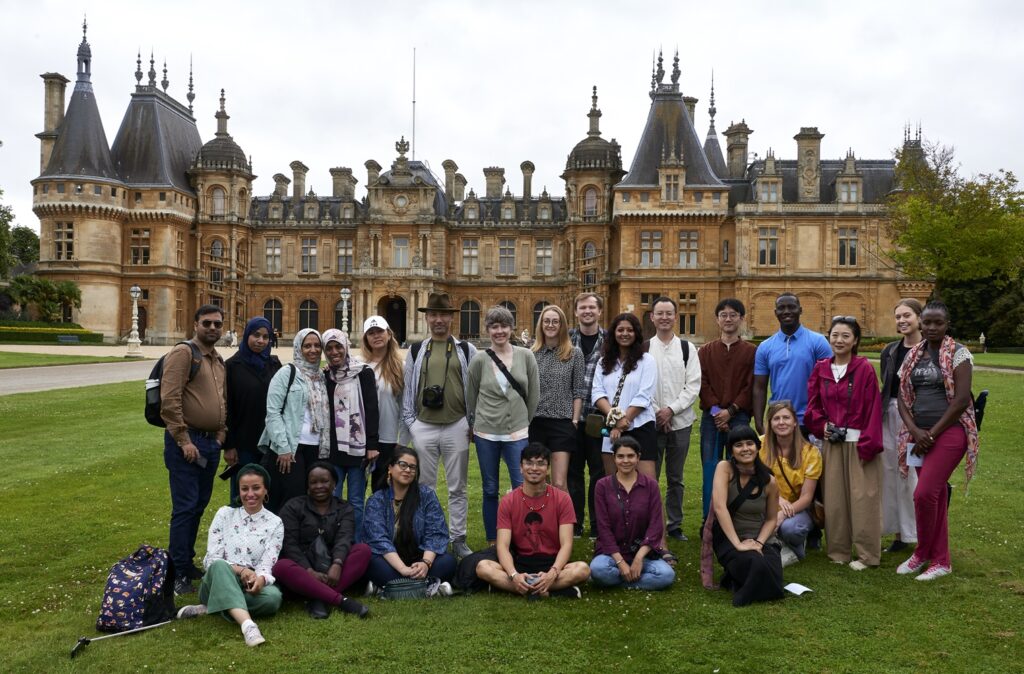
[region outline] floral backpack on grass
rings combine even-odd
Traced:
[[[170,620],[175,614],[173,587],[173,570],[167,551],[163,549],[143,544],[133,553],[117,562],[111,569],[104,592],[100,613],[96,623],[97,630],[105,632],[122,632]]]

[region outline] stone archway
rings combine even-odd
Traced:
[[[386,319],[395,337],[399,344],[403,344],[406,340],[407,332],[406,324],[407,306],[406,300],[401,296],[395,295],[393,296],[386,296],[380,299],[377,306],[377,313]]]

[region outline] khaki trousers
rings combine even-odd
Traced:
[[[834,444],[824,440],[822,447],[824,465],[823,480],[826,536],[828,557],[834,561],[848,563],[854,551],[861,562],[869,566],[878,566],[880,562],[881,544],[881,458],[876,456],[871,462],[862,463],[857,451],[857,444],[853,442]]]

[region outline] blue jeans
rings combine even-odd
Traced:
[[[704,411],[701,418],[700,433],[700,443],[703,481],[702,490],[703,518],[706,519],[711,505],[711,497],[714,475],[718,462],[728,458],[725,446],[728,433],[718,431],[715,425],[710,411]],[[739,411],[730,421],[730,429],[742,426],[750,426],[750,415],[743,411]]]
[[[220,445],[214,440],[189,431],[190,439],[206,462],[206,467],[201,467],[198,462],[186,462],[182,449],[165,430],[164,441],[164,460],[168,473],[172,510],[169,529],[168,550],[178,577],[199,578],[203,573],[194,565],[195,545],[202,516],[211,496],[220,460]]]
[[[520,486],[523,482],[520,466],[520,457],[529,439],[514,441],[494,441],[485,439],[475,435],[474,439],[481,473],[483,498],[483,519],[487,541],[496,541],[500,463],[503,458],[507,467],[512,488]]]
[[[335,498],[342,498],[343,488],[347,486],[347,493],[345,497],[354,510],[355,526],[355,542],[361,542],[361,526],[363,518],[365,495],[367,483],[365,467],[359,464],[358,466],[334,466],[338,481],[334,493]]]
[[[373,554],[367,570],[366,577],[381,589],[389,581],[404,577],[390,565],[383,555]],[[451,581],[454,577],[457,567],[456,559],[450,553],[443,553],[436,556],[434,561],[428,572],[428,577],[436,577],[445,582]]]
[[[813,521],[807,509],[803,510],[792,517],[785,519],[778,530],[778,537],[791,548],[798,558],[802,560],[805,556],[805,546],[808,534],[814,527]]]
[[[613,558],[609,555],[600,554],[596,556],[590,563],[592,582],[596,585],[607,587],[616,587],[621,585],[628,589],[636,589],[648,591],[656,591],[668,588],[674,580],[675,576],[674,569],[665,561],[658,559],[654,560],[647,558],[643,560],[643,567],[639,580],[629,583],[625,582]]]

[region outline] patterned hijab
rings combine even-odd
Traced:
[[[332,401],[334,416],[333,420],[338,450],[351,456],[365,456],[366,444],[365,410],[362,398],[362,391],[358,377],[366,365],[351,357],[349,340],[341,330],[329,329],[323,333],[325,350],[328,343],[335,342],[341,345],[345,352],[345,356],[341,365],[336,368],[329,364],[324,375],[335,384]]]
[[[326,386],[323,372],[320,368],[319,362],[311,363],[305,360],[302,355],[302,343],[308,335],[312,334],[321,339],[320,333],[313,329],[308,328],[299,331],[293,341],[293,363],[305,384],[307,392],[307,403],[311,424],[311,430],[319,434],[319,449],[318,458],[328,458],[330,451],[330,416],[326,392]]]
[[[238,348],[238,353],[244,361],[258,370],[263,371],[269,361],[271,353],[271,349],[274,339],[274,333],[269,320],[263,317],[254,317],[247,321],[241,341]],[[248,345],[248,339],[254,332],[261,328],[266,329],[270,340],[262,352],[253,352]]]

